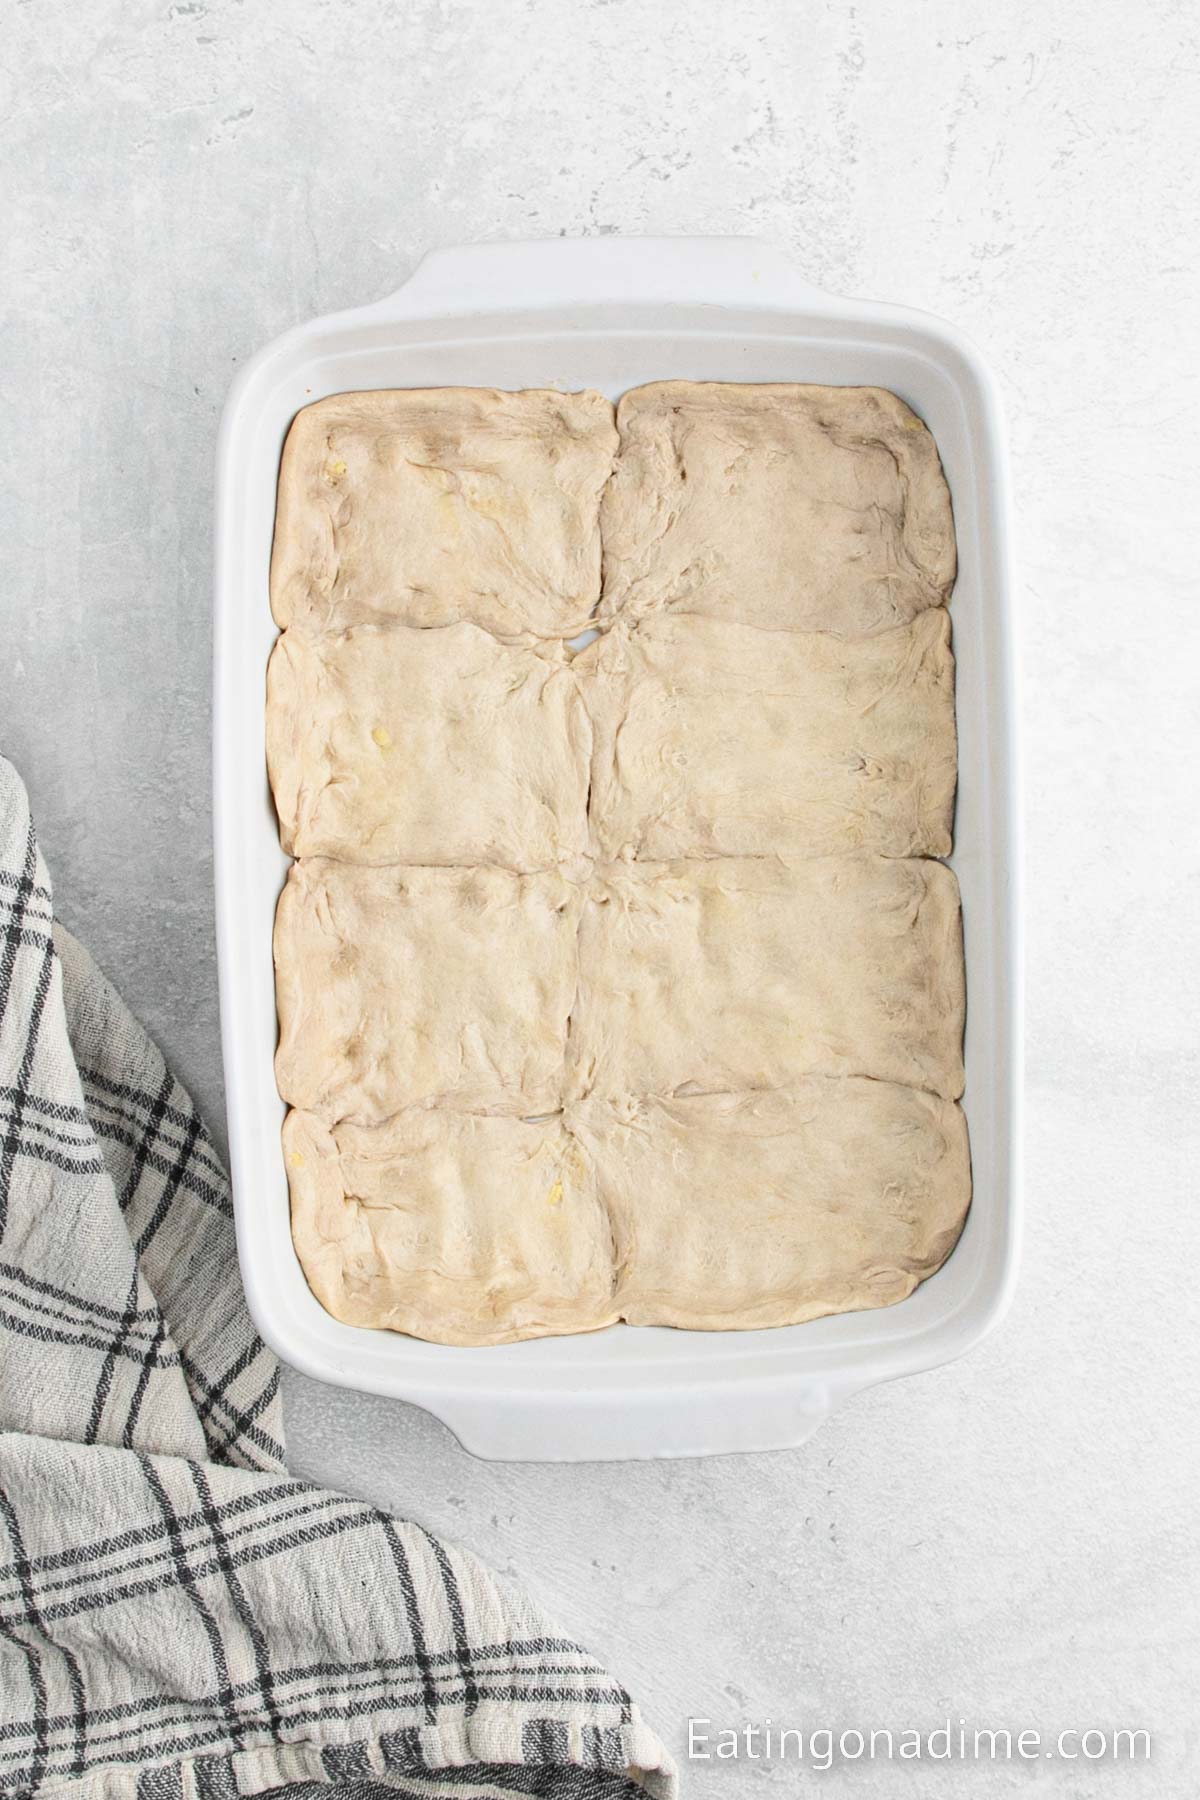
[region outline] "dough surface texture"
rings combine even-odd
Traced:
[[[694,1329],[764,1327],[894,1303],[943,1262],[961,1230],[969,1167],[965,1119],[958,1105],[912,1088],[869,1080],[812,1078],[783,1090],[665,1100],[585,1101],[571,1113],[573,1125],[594,1163],[613,1227],[617,1264],[615,1299],[621,1318],[633,1324],[666,1324]]]
[[[571,1097],[705,1093],[786,1086],[799,1075],[854,1076],[913,1085],[956,1099],[964,1086],[961,1049],[964,1011],[957,882],[940,862],[841,856],[789,862],[771,858],[617,866],[590,887],[580,922],[580,988],[571,1023]]]
[[[270,598],[281,632],[267,670],[267,766],[290,870],[276,914],[277,1072],[295,1249],[314,1295],[340,1321],[456,1345],[488,1345],[628,1323],[700,1330],[759,1329],[899,1302],[943,1263],[958,1239],[972,1197],[962,1054],[965,996],[959,887],[949,867],[956,782],[955,667],[947,605],[957,565],[950,497],[931,433],[898,397],[878,389],[666,381],[629,391],[617,407],[599,394],[440,388],[336,395],[301,410],[283,448]]]
[[[865,634],[901,624],[947,601],[955,572],[955,545],[949,496],[934,441],[924,425],[894,394],[875,388],[663,382],[631,390],[619,402],[619,460],[603,502],[604,590],[601,614],[643,615],[664,608],[728,619],[769,629]]]
[[[349,393],[318,401],[299,412],[286,439],[281,466],[271,578],[272,610],[279,626],[331,631],[387,617],[414,626],[441,626],[467,619],[502,636],[571,636],[584,628],[596,604],[600,564],[599,505],[617,444],[612,403],[598,394],[447,388]]]
[[[630,632],[618,626],[580,658],[590,676],[583,684],[593,719],[592,810],[597,853],[606,859],[629,855],[650,860],[771,854],[810,856],[867,850],[893,856],[940,856],[949,853],[956,774],[954,675],[947,614],[937,608],[892,631],[859,640],[812,633],[771,633],[716,618],[653,614]]]
[[[268,761],[284,848],[296,856],[324,856],[371,863],[494,864],[524,872],[570,863],[585,852],[591,730],[576,677],[561,655],[498,642],[473,624],[436,629],[370,625],[314,638],[288,631],[278,639],[268,669]]]
[[[486,1113],[534,1114],[554,1111],[561,1104],[568,1018],[577,982],[577,920],[582,891],[554,874],[520,876],[502,869],[368,868],[313,857],[293,865],[279,903],[275,932],[276,987],[280,1029],[275,1071],[280,1094],[291,1105],[318,1113],[328,1121],[377,1122],[407,1107],[443,1105]]]
[[[292,1111],[285,1122],[283,1140],[291,1194],[293,1233],[309,1284],[327,1310],[345,1323],[392,1329],[450,1344],[494,1344],[557,1333],[593,1330],[616,1321],[609,1218],[597,1195],[594,1167],[559,1119],[536,1123],[435,1110],[407,1112],[380,1126],[340,1125],[331,1130],[310,1114]]]

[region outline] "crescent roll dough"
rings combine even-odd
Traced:
[[[629,1323],[718,1330],[779,1326],[902,1300],[948,1257],[972,1196],[963,1089],[964,976],[958,884],[949,868],[957,746],[948,601],[956,566],[950,498],[933,437],[901,399],[880,389],[670,381],[629,391],[618,408],[596,393],[438,389],[335,395],[298,413],[283,451],[270,582],[279,637],[267,675],[269,772],[290,872],[276,914],[277,1068],[295,1248],[314,1295],[340,1321],[481,1346]],[[583,649],[568,642],[591,623],[601,635]]]
[[[965,1118],[957,1105],[913,1088],[852,1078],[803,1080],[784,1090],[674,1099],[588,1100],[571,1112],[573,1127],[595,1163],[600,1190],[612,1218],[616,1262],[615,1301],[621,1317],[632,1323],[723,1329],[792,1324],[833,1312],[883,1306],[903,1298],[945,1260],[960,1234],[971,1191]]]
[[[877,388],[672,382],[651,384],[628,392],[618,405],[619,457],[603,503],[604,587],[602,614],[644,615],[662,608],[726,618],[771,629],[863,634],[892,627],[947,601],[956,570],[951,503],[934,441],[921,420],[894,394]]]
[[[323,855],[361,863],[496,864],[523,872],[571,863],[587,846],[586,809],[591,731],[575,675],[558,654],[500,643],[474,625],[427,630],[371,625],[313,639],[289,630],[277,642],[268,667],[267,753],[283,845],[294,856]]]
[[[943,1263],[960,1234],[971,1190],[965,1122],[958,1106],[914,1089],[861,1079],[811,1079],[786,1090],[670,1100],[587,1101],[545,1122],[417,1110],[372,1127],[344,1123],[331,1130],[308,1113],[290,1112],[284,1130],[294,1238],[308,1281],[326,1309],[345,1323],[389,1328],[452,1344],[483,1344],[597,1328],[620,1320],[701,1329],[764,1327],[893,1303]]]
[[[271,570],[271,606],[279,626],[332,631],[384,617],[418,627],[473,621],[502,636],[569,636],[584,628],[597,602],[600,566],[599,502],[617,448],[613,406],[599,394],[445,388],[347,393],[316,402],[297,413],[283,449]]]
[[[582,684],[593,719],[592,790],[593,835],[600,856],[658,859],[755,855],[816,856],[866,850],[898,857],[949,853],[956,774],[954,675],[948,615],[934,608],[903,627],[872,637],[850,640],[826,634],[774,633],[716,618],[653,614],[630,631],[616,628],[577,659],[588,675]]]
[[[938,862],[848,857],[787,861],[777,858],[638,864],[615,868],[589,889],[580,924],[580,989],[571,1021],[571,1095],[666,1095],[786,1086],[800,1075],[859,1076],[922,1087],[952,1099],[962,1093],[963,998],[958,887],[953,874]]]
[[[533,1115],[561,1105],[568,1019],[577,983],[577,921],[582,892],[554,874],[520,876],[502,869],[361,868],[316,858],[294,864],[279,902],[275,931],[276,988],[280,1027],[275,1076],[283,1099],[334,1122],[347,1117],[372,1123],[406,1107],[447,1104],[461,1110]]]
[[[377,1127],[343,1124],[331,1130],[308,1113],[290,1112],[282,1136],[291,1194],[293,1236],[307,1280],[326,1310],[345,1323],[388,1328],[444,1343],[489,1344],[556,1333],[592,1330],[614,1322],[612,1237],[589,1158],[559,1120],[537,1122],[436,1111],[411,1111]]]

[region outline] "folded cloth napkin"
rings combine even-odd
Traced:
[[[239,1282],[227,1179],[190,1099],[81,946],[54,921],[51,888],[16,771],[0,758],[0,1794],[72,1794],[102,1800],[230,1800],[284,1787],[301,1800],[385,1800],[387,1796],[562,1796],[580,1800],[676,1792],[672,1763],[618,1683],[466,1553],[356,1500],[290,1479],[285,1466],[277,1364],[252,1330]]]

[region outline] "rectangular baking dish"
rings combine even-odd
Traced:
[[[214,801],[217,929],[229,1139],[239,1252],[250,1310],[263,1337],[286,1362],[318,1379],[401,1398],[435,1413],[471,1452],[493,1459],[570,1460],[689,1455],[798,1445],[844,1397],[871,1384],[943,1363],[969,1349],[998,1319],[1010,1294],[1016,1260],[1020,1050],[1019,862],[1007,483],[996,387],[974,349],[948,324],[890,306],[836,299],[810,287],[774,249],[750,239],[601,239],[476,246],[433,252],[394,296],[296,328],[254,357],[231,387],[218,446],[215,566]],[[965,1232],[946,1265],[900,1305],[751,1333],[704,1333],[632,1328],[483,1349],[447,1347],[337,1323],[312,1296],[293,1250],[273,1065],[276,1025],[271,944],[274,908],[286,871],[265,773],[263,672],[276,634],[267,599],[279,451],[293,414],[308,402],[343,390],[436,385],[596,388],[614,397],[635,384],[665,378],[881,385],[897,392],[926,420],[938,442],[954,500],[960,568],[952,605],[961,770],[953,864],[962,888],[967,965],[966,1104],[973,1156],[974,1198]]]

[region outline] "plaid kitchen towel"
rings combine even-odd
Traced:
[[[466,1553],[354,1499],[290,1480],[285,1467],[277,1366],[252,1329],[239,1284],[227,1180],[190,1099],[82,948],[54,921],[51,889],[19,778],[0,758],[0,1794],[77,1795],[82,1800],[230,1800],[284,1787],[297,1800],[542,1796],[589,1800],[675,1793],[671,1762],[618,1683]]]

